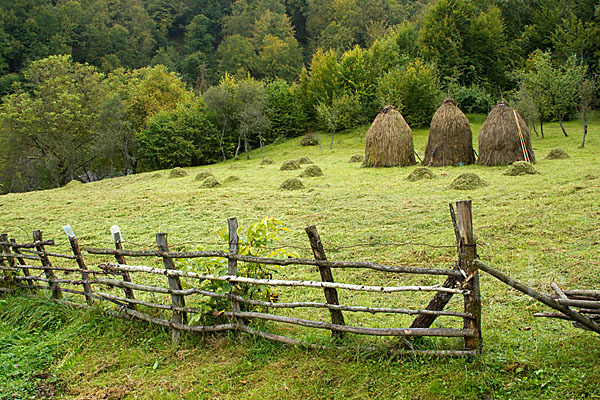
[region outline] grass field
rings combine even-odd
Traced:
[[[472,166],[435,168],[436,179],[409,183],[405,178],[415,168],[363,169],[347,160],[354,154],[363,153],[365,127],[336,135],[333,150],[328,149],[328,138],[322,137],[324,148],[299,146],[299,138],[265,148],[274,165],[260,166],[260,151],[251,152],[251,159],[189,169],[186,177],[169,180],[167,170],[158,178],[148,173],[60,189],[0,196],[0,229],[20,241],[29,241],[32,229],[40,229],[66,250],[62,225],[71,224],[83,246],[111,247],[110,225],[119,224],[128,248],[152,248],[155,232],[169,232],[169,243],[188,249],[197,247],[193,242],[215,242],[228,217],[236,215],[243,226],[266,216],[279,217],[291,231],[281,237],[284,243],[308,248],[304,227],[316,223],[331,260],[371,260],[394,265],[452,265],[455,251],[421,246],[341,247],[363,243],[413,242],[452,246],[454,239],[447,203],[471,198],[480,259],[530,286],[548,292],[552,280],[565,288],[600,288],[600,121],[591,125],[585,149],[580,149],[581,123],[568,123],[569,138],[563,136],[557,124],[548,124],[545,138],[532,137],[539,174],[513,177],[503,175],[506,168]],[[232,335],[203,338],[188,337],[178,349],[169,343],[170,333],[134,321],[107,320],[98,312],[65,309],[44,300],[10,297],[0,300],[0,399],[36,398],[42,392],[54,391],[56,398],[75,399],[281,398],[350,399],[567,399],[600,398],[600,337],[571,327],[568,322],[533,318],[532,314],[546,308],[484,274],[481,279],[483,310],[483,354],[475,359],[391,358],[383,354],[357,354],[353,352],[308,352],[250,338],[242,345]],[[288,177],[298,176],[301,171],[278,171],[283,160],[308,156],[325,172],[322,178],[302,178],[305,190],[281,191],[278,186]],[[448,190],[449,183],[461,172],[475,172],[490,185],[471,191]],[[391,277],[335,270],[336,281],[394,284],[418,279],[390,281]],[[369,316],[349,316],[351,322],[373,326],[408,326],[410,318]],[[223,185],[203,190],[193,176],[209,168]],[[427,139],[427,130],[414,130],[415,149],[422,157]],[[572,156],[565,160],[545,160],[547,153],[558,146]],[[298,269],[281,271],[282,276],[314,278],[314,271]],[[298,329],[295,334],[318,341],[326,339],[327,331],[316,335]],[[470,115],[475,139],[485,116]],[[360,302],[366,298],[341,292],[342,302]],[[406,305],[399,300],[380,299],[383,304]],[[228,176],[236,176],[240,180],[224,183]],[[412,299],[426,303],[431,295]],[[299,249],[301,256],[310,256],[307,250]]]

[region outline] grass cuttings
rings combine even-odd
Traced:
[[[546,157],[546,159],[552,160],[561,159],[566,159],[570,157],[567,153],[567,152],[560,148],[555,148],[550,151]]]
[[[283,162],[283,163],[280,167],[280,171],[295,170],[300,169],[301,167],[297,160],[287,160]]]
[[[467,172],[468,173],[463,173],[456,177],[449,186],[450,189],[459,190],[474,190],[481,187],[487,186],[488,184],[476,174]]]
[[[76,187],[80,187],[84,184],[83,183],[75,179],[73,179],[64,186],[63,188],[67,189],[71,189]]]
[[[206,178],[205,178],[201,185],[202,188],[214,188],[220,186],[220,184],[214,176],[210,176]]]
[[[184,177],[188,175],[186,171],[182,168],[178,167],[174,168],[169,172],[169,178],[177,178]]]
[[[302,173],[300,176],[303,177],[319,177],[324,175],[321,169],[318,165],[309,165]]]
[[[352,155],[348,161],[348,163],[362,163],[364,159],[364,155],[360,154],[354,154],[356,155]]]
[[[203,170],[196,175],[194,179],[196,181],[203,181],[207,178],[210,177],[214,177],[214,174],[209,170]]]
[[[266,158],[263,158],[260,164],[261,165],[271,165],[275,162],[269,157],[264,157]]]
[[[240,177],[235,175],[231,175],[227,177],[223,182],[226,184],[232,183],[236,182],[240,180]]]
[[[523,161],[517,161],[510,165],[506,171],[505,171],[504,175],[511,176],[530,175],[534,175],[538,173],[534,166],[530,163]]]
[[[280,185],[280,189],[285,190],[299,190],[304,188],[304,186],[301,180],[297,178],[288,178]]]
[[[406,178],[406,180],[413,182],[425,179],[431,179],[435,178],[435,174],[428,168],[424,167],[416,167]]]
[[[300,165],[307,164],[313,164],[313,162],[310,158],[306,156],[302,156],[297,160]]]

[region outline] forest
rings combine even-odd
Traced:
[[[326,2],[311,0],[148,0],[0,0],[0,190],[5,193],[59,187],[74,179],[87,181],[157,169],[201,165],[241,156],[248,158],[250,149],[300,135],[321,142],[318,131],[335,132],[371,122],[381,107],[390,104],[401,112],[412,127],[426,126],[443,98],[452,96],[464,112],[485,113],[502,97],[516,107],[534,130],[543,137],[544,122],[568,120],[581,115],[585,125],[587,113],[597,105],[600,59],[600,2],[591,0],[565,1],[551,0],[341,0]]]

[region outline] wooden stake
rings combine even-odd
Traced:
[[[33,238],[34,242],[41,242],[38,244],[36,244],[36,249],[40,254],[40,259],[46,276],[49,280],[49,286],[52,293],[52,297],[56,299],[62,299],[62,293],[58,284],[53,281],[57,279],[52,269],[52,265],[47,255],[46,256],[44,245],[42,244],[43,240],[43,233],[39,230],[34,230],[33,233]]]
[[[122,242],[122,238],[120,230],[113,232],[113,227],[111,227],[111,231],[116,250],[123,250]],[[135,300],[134,291],[130,288],[124,288],[126,298],[131,300]],[[122,254],[116,253],[114,255],[117,263],[125,265],[126,263],[125,258]],[[130,275],[128,271],[120,271],[124,282],[132,282]],[[127,302],[127,307],[132,309],[136,309],[136,304]]]
[[[520,140],[521,145],[524,157],[524,161],[529,162],[531,162],[530,161],[524,140],[524,138],[520,125],[518,121],[518,118],[515,110],[513,110],[513,112],[518,129]]]
[[[457,213],[457,224],[460,237],[459,245],[460,259],[460,268],[468,274],[464,284],[464,289],[468,289],[469,293],[464,296],[464,312],[473,315],[473,319],[464,319],[464,329],[471,329],[476,333],[474,337],[465,337],[465,345],[467,349],[476,350],[480,351],[482,339],[481,328],[481,304],[479,278],[479,273],[477,267],[473,262],[477,257],[476,250],[476,244],[473,233],[472,214],[472,201],[460,201],[456,203]]]
[[[305,228],[305,230],[308,236],[315,259],[320,260],[327,260],[325,252],[316,227],[314,224]],[[339,305],[337,290],[333,288],[325,288],[324,291],[326,300],[328,304]],[[330,309],[331,319],[333,325],[345,325],[344,317],[341,311]],[[319,270],[322,281],[327,282],[334,282],[333,276],[330,268],[328,267],[319,266]],[[343,332],[335,330],[332,330],[332,337],[340,339],[343,338]]]
[[[22,254],[21,253],[19,249],[16,245],[16,240],[14,239],[10,239],[11,243],[15,244],[15,246],[11,246],[13,253],[17,255],[17,258],[16,256],[18,262],[22,267],[23,272],[25,276],[30,276],[30,272],[28,268],[22,266],[28,265],[27,264],[25,260],[22,256],[18,256]],[[34,284],[32,280],[27,280],[27,282],[31,289],[33,289]]]
[[[174,324],[172,330],[172,340],[175,344],[180,342],[181,331],[176,327],[184,322],[187,322],[187,314],[179,311],[173,311],[172,323]],[[156,233],[156,239],[157,245],[159,250],[165,252],[169,251],[167,240],[167,233]],[[168,276],[169,288],[173,290],[183,290],[179,276]],[[185,299],[182,295],[171,294],[172,305],[175,307],[185,307]],[[175,270],[176,268],[173,260],[169,257],[163,255],[163,262],[166,270]]]
[[[92,290],[91,286],[89,282],[89,273],[81,252],[80,249],[77,238],[74,233],[71,235],[67,233],[68,238],[73,252],[76,257],[76,261],[81,272],[82,280],[82,285],[84,290],[86,301],[89,306],[93,305],[93,299]]]
[[[227,219],[228,225],[228,234],[229,255],[237,255],[239,249],[238,222],[236,217],[232,217]],[[240,303],[233,295],[235,283],[231,283],[230,300],[232,308],[232,312],[235,314],[241,312]],[[237,260],[229,257],[228,262],[228,275],[233,276],[237,276]],[[238,330],[245,325],[244,319],[240,317],[236,317],[237,325]]]

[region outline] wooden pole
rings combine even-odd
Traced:
[[[460,257],[459,258],[460,268],[467,273],[467,277],[463,284],[463,288],[470,291],[464,297],[464,312],[471,314],[473,318],[464,318],[464,329],[471,329],[477,334],[473,337],[465,337],[465,345],[467,349],[480,351],[482,339],[481,328],[481,300],[480,293],[479,274],[477,266],[473,262],[477,257],[476,248],[476,244],[473,233],[472,212],[472,202],[470,201],[460,201],[456,203],[457,219],[457,225],[460,238],[458,245]]]
[[[524,157],[524,161],[529,162],[531,162],[530,161],[526,147],[523,134],[520,125],[518,121],[518,118],[515,110],[513,110],[514,117],[517,125],[520,139],[520,141]]]
[[[7,255],[11,255],[11,250],[9,246],[3,243],[8,243],[8,234],[0,234],[0,240],[3,244],[0,245],[0,250]],[[14,283],[13,279],[15,272],[10,272],[4,269],[3,274],[5,277],[7,282],[11,287],[13,282]],[[6,259],[8,262],[8,267],[14,270],[15,264],[14,258],[7,256]],[[5,257],[0,257],[0,264],[2,267],[6,267]]]
[[[36,250],[41,253],[39,254],[42,265],[44,268],[44,272],[46,276],[49,280],[49,286],[52,293],[52,297],[56,299],[60,299],[63,297],[60,288],[58,284],[54,282],[57,278],[54,273],[52,269],[52,265],[47,255],[46,256],[44,245],[40,243],[43,241],[43,233],[39,230],[35,230],[33,233],[33,238],[34,242],[41,242],[36,245]]]
[[[115,246],[115,250],[123,250],[122,241],[122,237],[121,232],[119,227],[115,225],[116,226],[111,227],[111,232]],[[124,288],[126,298],[131,300],[135,300],[134,291],[130,288]],[[126,264],[125,258],[122,254],[116,253],[114,255],[117,263],[124,265]],[[130,275],[128,271],[120,271],[124,282],[132,282]],[[127,302],[127,307],[132,309],[136,309],[136,304]]]
[[[93,297],[92,290],[91,286],[89,282],[89,275],[87,267],[84,260],[78,243],[78,239],[69,225],[67,225],[63,228],[67,236],[71,246],[74,255],[75,255],[78,266],[81,271],[82,283],[83,288],[85,295],[86,303],[91,306],[93,305]]]
[[[175,324],[172,330],[172,340],[175,344],[180,342],[181,331],[175,327],[185,322],[187,323],[187,314],[183,312],[174,310],[172,320],[173,324]],[[158,249],[163,252],[168,252],[169,250],[167,240],[167,233],[156,233],[156,240]],[[182,290],[181,279],[177,276],[168,276],[169,288],[172,290]],[[179,307],[177,308],[185,307],[185,299],[183,296],[175,294],[171,294],[172,303],[173,307]],[[167,256],[163,256],[163,262],[166,270],[175,270],[176,268],[172,259]]]
[[[13,253],[17,255],[17,260],[20,265],[23,266],[28,265],[23,257],[19,256],[21,253],[19,249],[16,245],[16,240],[14,239],[10,239],[11,243],[15,244],[14,246],[11,246]],[[23,267],[22,268],[23,272],[25,276],[30,276],[30,273],[29,268]],[[28,279],[27,282],[31,289],[35,289],[33,288],[34,284],[32,280]]]
[[[229,255],[237,255],[239,248],[238,222],[236,217],[231,217],[227,219],[228,225],[228,234]],[[237,314],[241,311],[240,302],[233,296],[235,283],[232,283],[232,287],[230,291],[230,300],[233,314]],[[237,276],[237,260],[229,257],[228,262],[228,275],[233,276]],[[245,324],[244,319],[240,317],[236,317],[237,325],[236,329],[240,330]]]
[[[327,260],[323,245],[315,225],[312,225],[305,228],[307,234],[309,239],[314,256],[316,260]],[[324,292],[327,304],[339,305],[337,290],[334,288],[325,288]],[[333,325],[345,325],[345,323],[342,311],[330,309],[331,319]],[[334,282],[333,276],[330,268],[328,267],[319,266],[319,270],[322,282]],[[332,337],[340,339],[343,338],[344,333],[342,331],[332,330]]]

